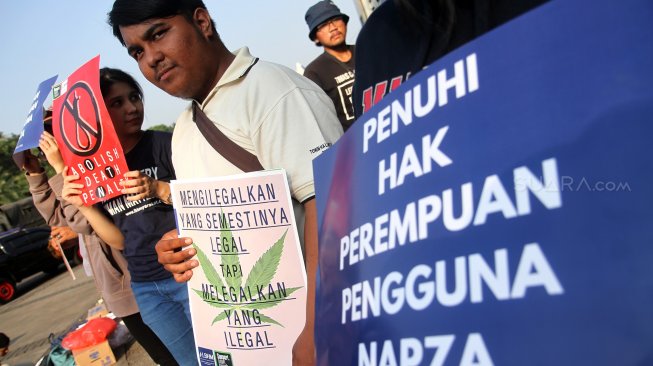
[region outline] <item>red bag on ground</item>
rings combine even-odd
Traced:
[[[76,350],[92,346],[100,343],[106,340],[109,335],[116,329],[117,324],[113,319],[102,317],[89,320],[85,325],[78,329],[67,334],[63,339],[61,345],[68,350]]]

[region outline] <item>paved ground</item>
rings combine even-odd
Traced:
[[[77,278],[74,282],[68,272],[63,269],[59,274],[53,275],[38,274],[19,283],[17,290],[17,297],[8,304],[0,305],[0,332],[6,333],[11,339],[9,354],[1,361],[14,366],[21,366],[34,365],[49,349],[48,334],[53,333],[57,335],[64,334],[72,325],[86,316],[87,310],[95,305],[99,298],[92,279],[85,276],[81,265],[73,268]],[[133,365],[155,365],[139,344],[134,343],[113,351],[120,366]]]

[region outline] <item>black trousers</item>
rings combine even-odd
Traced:
[[[162,366],[178,366],[177,362],[166,347],[157,336],[143,321],[139,312],[128,316],[122,317],[123,322],[137,342],[142,346],[155,363]]]

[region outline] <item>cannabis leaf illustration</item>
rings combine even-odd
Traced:
[[[201,268],[210,284],[219,290],[224,286],[244,290],[248,293],[256,294],[258,289],[268,288],[277,270],[280,261],[287,232],[287,229],[283,234],[255,263],[247,277],[244,287],[242,284],[242,275],[239,270],[232,276],[225,276],[224,283],[218,271],[212,265],[208,257],[197,245],[193,245],[197,252],[197,257]],[[235,304],[226,302],[217,302],[206,298],[203,291],[195,289],[192,290],[206,303],[213,307],[223,309],[212,321],[212,325],[227,318],[228,314],[232,311],[245,310],[257,310],[261,322],[283,326],[283,325],[260,311],[276,306],[301,287],[293,287],[271,291],[267,291],[268,297],[252,299],[246,303]],[[222,250],[221,259],[222,267],[236,265],[240,268],[240,263],[238,255],[231,255]],[[223,231],[223,237],[230,244],[233,237],[231,231],[227,229]]]
[[[239,255],[235,254],[231,254],[231,255],[224,253],[224,247],[221,257],[221,262],[224,268],[240,268]],[[228,287],[239,288],[242,282],[242,275],[239,270],[234,276],[228,276],[225,278]],[[226,231],[224,231],[221,238],[222,242],[226,242],[230,244],[232,243],[233,237],[231,231],[226,227],[220,227]],[[223,215],[222,208],[221,210],[220,210]]]
[[[222,311],[219,315],[214,318],[211,324],[212,325],[219,321],[223,320],[227,317],[227,313],[226,311]]]
[[[205,275],[210,284],[219,289],[223,287],[223,283],[221,277],[217,272],[214,267],[211,266],[210,261],[206,255],[197,245],[193,243],[193,247],[196,249],[198,261],[199,261]],[[209,301],[205,299],[201,290],[193,289],[193,291],[197,294],[206,302],[211,306],[220,308],[227,307],[227,304]]]
[[[287,229],[280,239],[261,256],[256,262],[250,272],[245,283],[245,287],[251,288],[256,286],[258,284],[264,284],[266,285],[270,283],[275,273],[279,263],[283,249],[283,245],[287,231]]]

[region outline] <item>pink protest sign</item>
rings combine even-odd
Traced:
[[[188,285],[193,328],[200,365],[252,365],[257,364],[290,365],[292,361],[292,346],[305,325],[306,291],[306,275],[285,170],[276,170],[196,180],[178,180],[171,183],[177,225],[180,236],[192,238],[198,253],[195,257],[200,263]]]

